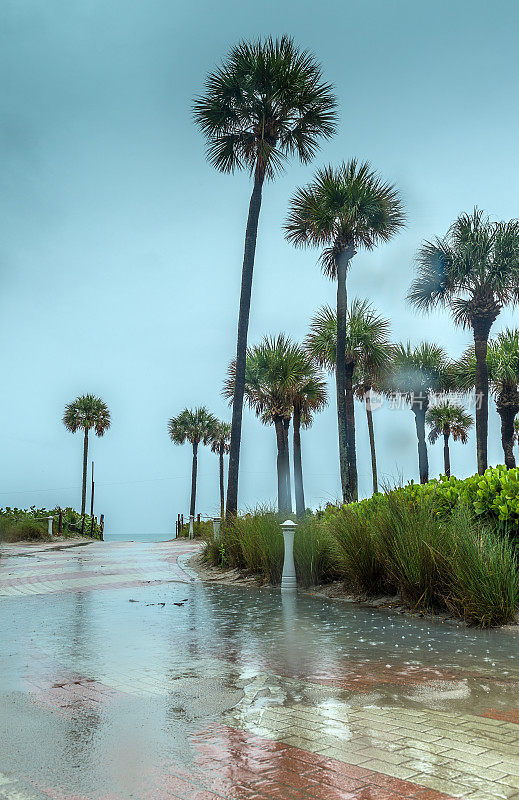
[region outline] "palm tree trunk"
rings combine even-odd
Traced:
[[[283,460],[283,468],[286,486],[286,512],[290,515],[292,512],[292,501],[291,480],[290,471],[289,448],[289,439],[288,435],[290,422],[290,418],[284,418],[283,421],[284,445]]]
[[[219,473],[220,495],[220,512],[221,519],[223,519],[225,510],[224,480],[224,444],[221,444],[219,451]]]
[[[476,404],[476,420],[475,424],[477,449],[477,468],[479,474],[483,474],[487,467],[488,414],[488,400],[489,390],[487,358],[488,337],[491,325],[487,320],[474,320],[473,324],[475,348],[476,367],[475,380]]]
[[[371,402],[372,390],[370,386],[365,393],[364,398],[367,420],[369,438],[371,455],[372,474],[373,486],[373,493],[378,493],[378,480],[376,456],[374,431],[372,411]]]
[[[287,502],[287,492],[286,479],[284,465],[285,436],[283,426],[283,419],[277,415],[274,419],[274,423],[276,435],[277,451],[277,475],[278,497],[278,511],[283,514],[286,510]]]
[[[82,490],[82,496],[81,513],[82,517],[85,513],[86,505],[87,481],[88,457],[88,428],[85,428],[84,433],[83,463]]]
[[[415,416],[415,420],[418,443],[418,451],[419,469],[420,483],[424,484],[428,482],[429,474],[428,455],[425,434],[425,418],[428,405],[428,401],[422,397],[418,400],[413,402],[411,407]]]
[[[294,407],[293,424],[293,450],[294,472],[294,482],[296,509],[296,513],[298,517],[303,517],[305,513],[305,504],[303,480],[301,449],[300,426],[301,419],[300,410]]]
[[[353,498],[350,482],[347,421],[346,396],[346,363],[345,359],[347,312],[347,301],[346,276],[349,262],[352,256],[351,247],[340,253],[337,259],[337,340],[336,373],[338,432],[340,474],[343,499],[345,503],[350,502]]]
[[[507,468],[516,468],[516,463],[513,449],[514,441],[514,420],[518,410],[517,406],[509,405],[502,405],[498,400],[497,408],[501,421],[501,437],[505,463]]]
[[[197,474],[197,457],[198,443],[194,442],[193,445],[192,472],[191,494],[190,511],[190,516],[195,517],[196,492]]]
[[[450,456],[449,443],[450,431],[448,426],[443,430],[444,446],[444,474],[448,477],[450,477]]]
[[[356,458],[355,429],[354,401],[353,382],[353,374],[354,368],[353,364],[349,363],[346,366],[346,389],[345,393],[346,409],[346,421],[348,468],[348,475],[350,495],[351,501],[358,501],[358,480]]]
[[[234,391],[229,460],[227,495],[227,518],[237,515],[239,463],[244,391],[247,342],[255,252],[264,178],[264,170],[257,165],[255,173],[254,185],[250,201],[245,240],[237,339],[236,372]]]

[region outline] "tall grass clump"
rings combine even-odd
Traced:
[[[515,549],[510,540],[486,525],[475,525],[467,508],[461,507],[453,516],[449,524],[451,543],[449,562],[451,572],[450,579],[450,591],[445,597],[446,603],[453,612],[470,622],[486,628],[512,621],[519,606],[519,568]]]
[[[379,560],[382,565],[386,581],[390,585],[396,587],[404,600],[416,608],[429,609],[442,605],[449,574],[448,559],[449,527],[439,519],[434,509],[434,505],[427,496],[414,502],[388,493],[383,503],[379,504],[378,512],[376,516],[376,546]]]
[[[336,509],[331,513],[327,513],[322,525],[326,527],[335,546],[337,576],[343,579],[350,588],[368,595],[378,594],[386,588],[387,578],[380,556],[380,549],[378,545],[378,510],[375,502],[370,514],[366,513],[363,503],[354,504],[352,503]]]
[[[449,612],[470,623],[486,627],[512,622],[519,608],[519,570],[512,512],[516,514],[512,495],[500,517],[495,511],[489,487],[496,485],[501,493],[516,481],[515,471],[511,477],[497,468],[467,481],[432,481],[422,486],[410,484],[359,502],[328,508],[299,522],[295,533],[294,553],[298,583],[304,587],[334,580],[343,580],[346,591],[372,596],[398,593],[404,602],[416,609]],[[258,509],[225,526],[218,543],[209,538],[205,557],[213,564],[246,570],[273,584],[280,583],[283,559],[282,518],[270,509]],[[519,520],[519,493],[517,497]]]
[[[258,508],[253,512],[237,518],[222,528],[219,542],[215,542],[210,535],[208,539],[204,557],[208,562],[219,566],[244,570],[257,575],[275,586],[281,582],[284,548],[281,524],[283,518],[273,510],[266,508]],[[298,524],[294,547],[294,558],[298,582],[303,586],[308,586],[332,579],[337,572],[334,542],[324,526],[320,525],[315,518],[311,518]]]

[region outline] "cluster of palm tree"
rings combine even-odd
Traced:
[[[453,389],[454,371],[441,347],[426,342],[414,348],[409,344],[389,348],[385,330],[378,331],[383,341],[371,360],[356,341],[354,319],[359,310],[359,300],[348,308],[346,278],[353,258],[360,248],[368,250],[391,239],[404,225],[405,216],[398,190],[378,176],[368,163],[354,159],[319,169],[309,184],[294,191],[285,227],[286,239],[299,247],[318,247],[323,273],[337,281],[337,310],[323,308],[312,322],[309,336],[302,350],[285,338],[267,339],[257,348],[248,348],[247,341],[256,241],[264,181],[273,179],[292,155],[306,165],[316,153],[320,140],[330,138],[337,129],[337,105],[332,86],[323,80],[320,66],[308,52],[299,50],[289,37],[238,43],[221,66],[208,76],[203,94],[194,103],[195,120],[206,138],[208,161],[224,174],[247,168],[253,181],[245,239],[236,354],[224,391],[233,403],[226,515],[237,514],[239,457],[244,399],[266,423],[274,424],[278,446],[278,495],[281,509],[290,509],[287,435],[291,418],[294,422],[294,452],[300,452],[299,430],[307,417],[288,396],[280,402],[278,393],[291,370],[283,377],[283,369],[268,393],[255,371],[267,351],[298,350],[317,365],[335,372],[340,474],[344,502],[358,499],[354,403],[355,396],[364,399],[370,436],[374,491],[378,487],[372,413],[372,391],[377,391],[406,400],[415,417],[421,482],[429,479],[425,425],[431,424],[430,441],[443,434],[446,463],[449,437],[465,442],[470,422],[462,407],[449,399],[429,410],[432,398]],[[514,458],[508,444],[513,426],[514,392],[500,390],[503,377],[490,384],[487,352],[490,328],[505,305],[519,299],[519,222],[493,222],[479,209],[459,216],[445,237],[424,243],[418,254],[418,273],[408,297],[418,309],[428,310],[441,305],[451,308],[455,323],[472,329],[474,341],[477,459],[480,474],[487,466],[489,384],[498,399],[507,464]],[[300,465],[295,464],[296,499],[302,493]],[[498,374],[510,375],[503,365]]]
[[[170,419],[168,423],[168,433],[174,444],[181,445],[189,441],[192,447],[192,465],[190,511],[190,518],[195,516],[198,462],[198,449],[200,444],[210,446],[212,451],[219,456],[219,480],[221,515],[224,515],[224,456],[229,453],[230,431],[230,424],[217,419],[205,406],[192,409],[185,409],[176,416]]]
[[[373,395],[399,397],[413,412],[416,424],[420,481],[429,480],[426,427],[430,425],[429,442],[443,436],[446,473],[450,471],[449,439],[465,442],[473,419],[450,395],[454,390],[476,391],[477,468],[481,474],[487,467],[488,413],[489,392],[493,392],[500,417],[505,464],[514,466],[514,420],[519,408],[518,331],[506,331],[491,341],[490,330],[504,307],[519,300],[519,221],[494,222],[480,209],[459,216],[444,236],[424,243],[418,251],[416,276],[407,298],[417,309],[428,311],[440,306],[450,309],[455,324],[472,330],[475,345],[457,362],[451,362],[442,348],[433,343],[391,345],[389,338],[389,322],[377,314],[367,301],[355,300],[348,306],[347,275],[356,253],[390,241],[404,226],[405,214],[398,190],[379,176],[368,163],[354,158],[318,169],[310,183],[293,192],[284,229],[287,240],[295,246],[319,248],[319,262],[325,275],[338,282],[336,308],[323,307],[311,321],[309,334],[302,346],[281,335],[249,348],[247,342],[258,226],[264,182],[274,179],[292,156],[307,165],[318,151],[320,142],[333,136],[337,128],[337,99],[314,57],[286,37],[239,43],[207,78],[203,93],[194,102],[194,118],[207,141],[207,159],[223,174],[248,169],[253,184],[246,226],[235,360],[230,367],[224,390],[232,405],[232,426],[220,422],[204,408],[184,411],[168,423],[173,442],[193,444],[191,515],[195,507],[198,444],[210,444],[220,458],[220,493],[223,516],[223,458],[229,452],[226,513],[229,518],[237,513],[239,463],[244,400],[276,432],[279,509],[291,511],[291,481],[289,459],[289,429],[293,425],[294,479],[297,514],[304,510],[300,430],[311,425],[313,415],[327,404],[324,370],[335,374],[340,476],[344,502],[358,498],[357,459],[355,437],[355,397],[365,404],[370,442],[374,492],[378,487],[373,418]],[[68,407],[63,420],[70,430],[85,430],[82,507],[86,496],[86,464],[89,429],[101,435],[109,424],[108,410],[91,411],[99,399],[87,394]]]

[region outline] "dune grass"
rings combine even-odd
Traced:
[[[344,581],[346,591],[371,596],[397,593],[408,606],[414,609],[448,611],[469,623],[487,627],[511,622],[519,608],[519,569],[514,544],[500,529],[476,518],[467,504],[461,502],[446,516],[438,515],[437,504],[429,491],[414,497],[397,491],[307,517],[297,527],[294,546],[294,554],[298,581],[302,588],[338,580]],[[247,571],[274,585],[280,584],[283,558],[283,541],[280,516],[270,509],[260,508],[235,520],[233,524],[223,527],[219,543],[208,537],[205,558],[212,564]]]

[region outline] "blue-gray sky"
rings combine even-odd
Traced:
[[[101,395],[110,406],[114,424],[105,437],[94,441],[90,452],[96,463],[97,510],[105,513],[109,533],[169,533],[177,513],[188,509],[190,448],[172,446],[166,432],[167,419],[186,406],[204,404],[223,419],[231,417],[219,390],[234,347],[244,231],[250,191],[248,175],[221,176],[205,162],[203,140],[191,121],[191,103],[208,73],[238,39],[287,33],[318,56],[326,77],[336,85],[341,111],[340,130],[308,167],[292,163],[277,181],[265,187],[256,260],[249,342],[283,331],[301,340],[313,312],[324,302],[333,302],[335,287],[319,273],[316,251],[297,252],[283,239],[282,226],[292,189],[309,179],[317,166],[355,156],[369,160],[383,176],[400,187],[408,214],[408,228],[391,243],[355,257],[349,277],[350,296],[367,297],[392,320],[394,339],[435,339],[456,356],[471,342],[468,333],[455,329],[446,313],[419,318],[403,300],[413,274],[413,257],[421,239],[444,233],[456,215],[477,205],[505,220],[519,215],[517,200],[518,63],[516,41],[519,7],[515,2],[380,0],[311,3],[306,0],[180,4],[171,0],[45,0],[4,0],[0,13],[2,94],[1,243],[0,302],[2,389],[0,396],[0,505],[79,505],[82,440],[62,428],[63,405],[85,391]],[[339,496],[336,420],[332,386],[330,406],[303,437],[307,503],[315,506]],[[239,502],[244,506],[275,499],[274,433],[245,412]],[[386,480],[417,478],[416,442],[412,412],[380,410],[375,416],[380,471]],[[199,458],[199,511],[212,514],[218,507],[217,458],[205,448]],[[357,405],[359,473],[362,491],[370,490],[370,468],[364,412]],[[463,476],[475,471],[475,444],[452,446],[452,469]],[[493,464],[502,461],[497,414],[491,408],[489,456]],[[431,474],[441,471],[440,444],[430,448]],[[502,313],[494,331],[516,322],[515,312]]]

